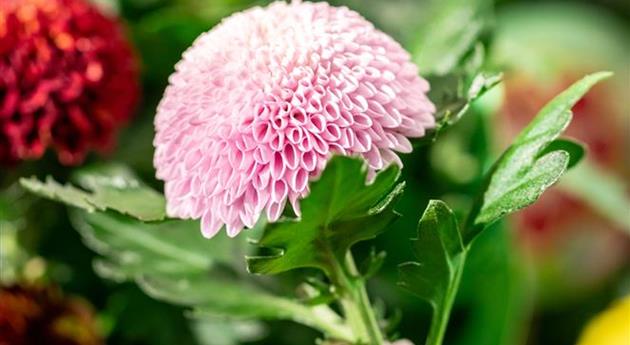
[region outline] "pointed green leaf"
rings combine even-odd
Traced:
[[[431,200],[426,208],[418,225],[418,237],[412,241],[414,252],[417,262],[404,263],[400,267],[400,285],[428,302],[435,309],[439,309],[446,299],[452,285],[463,266],[464,249],[460,235],[455,215],[444,202],[437,200]]]
[[[162,220],[165,216],[165,201],[162,195],[140,182],[127,168],[116,164],[80,170],[75,177],[80,188],[70,185],[61,185],[49,176],[44,183],[34,177],[21,179],[20,182],[23,187],[31,192],[46,198],[57,201],[92,212],[96,210],[104,211],[110,209],[146,221]]]
[[[532,167],[528,170],[526,174],[519,179],[506,186],[504,190],[494,198],[485,202],[481,212],[476,219],[476,223],[489,224],[507,214],[512,213],[533,203],[543,192],[560,178],[567,168],[570,159],[568,153],[564,151],[555,151],[546,155],[534,162]]]
[[[170,220],[161,222],[145,223],[114,212],[87,212],[77,211],[71,213],[74,227],[78,230],[87,246],[103,256],[95,261],[97,271],[108,276],[112,275],[127,280],[142,274],[151,274],[168,275],[173,277],[207,271],[215,264],[230,265],[234,260],[233,252],[238,249],[237,244],[221,234],[211,241],[203,240],[199,232],[199,222],[184,220]]]
[[[502,78],[502,74],[489,72],[482,70],[482,64],[485,57],[482,46],[478,44],[478,49],[475,50],[474,56],[469,57],[470,61],[463,67],[443,76],[427,76],[431,86],[428,96],[436,107],[436,125],[434,129],[428,131],[426,135],[422,138],[414,141],[416,145],[421,144],[425,144],[434,142],[441,132],[457,123],[467,112],[472,104],[483,95],[501,82]]]
[[[571,109],[575,104],[594,84],[610,76],[610,72],[600,72],[585,77],[574,84],[551,101],[542,109],[536,117],[518,136],[513,143],[498,160],[488,176],[488,181],[481,197],[470,214],[464,232],[464,243],[469,244],[476,235],[488,225],[507,214],[512,213],[533,203],[550,186],[558,180],[572,161],[576,161],[578,157],[570,158],[570,153],[579,155],[583,153],[573,145],[569,145],[565,142],[554,141],[568,125],[571,119]],[[551,149],[547,149],[552,142]]]
[[[584,145],[580,143],[572,140],[560,138],[552,141],[542,150],[538,156],[541,157],[551,152],[556,151],[564,151],[568,153],[570,159],[568,163],[567,169],[571,169],[581,161],[585,154],[585,150]]]
[[[197,313],[202,313],[208,316],[227,316],[240,318],[293,319],[293,314],[291,308],[295,308],[298,304],[290,300],[272,295],[255,286],[249,284],[242,280],[238,281],[226,278],[208,277],[207,273],[201,272],[196,275],[190,275],[174,279],[168,276],[140,275],[136,280],[140,287],[151,297],[171,303],[186,306],[192,306]],[[282,308],[286,303],[290,308]]]
[[[467,251],[463,244],[455,215],[445,203],[439,200],[431,200],[424,212],[418,226],[418,237],[412,241],[414,252],[417,262],[402,263],[399,267],[400,274],[399,285],[416,295],[430,304],[433,310],[433,315],[428,337],[426,344],[442,344],[451,309],[456,296],[464,267]]]
[[[311,192],[301,203],[302,219],[283,219],[276,223],[269,224],[258,242],[259,246],[274,252],[269,255],[263,255],[248,258],[249,272],[264,274],[272,274],[305,267],[318,268],[328,273],[331,273],[331,259],[335,257],[342,262],[346,253],[353,244],[376,237],[399,216],[393,210],[394,200],[401,194],[404,184],[396,182],[399,175],[399,168],[393,165],[378,174],[371,184],[366,185],[367,167],[363,159],[338,156],[331,159],[319,180],[311,184]],[[331,253],[325,248],[331,248]]]

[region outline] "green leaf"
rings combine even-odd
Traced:
[[[437,127],[441,130],[458,122],[467,111],[472,103],[496,85],[502,81],[502,74],[498,73],[480,72],[474,72],[471,77],[464,74],[451,74],[447,76],[430,78],[433,87],[429,94],[429,96],[436,105],[437,110],[436,117],[438,121]]]
[[[418,226],[418,237],[412,241],[413,249],[417,262],[404,263],[399,266],[400,272],[399,285],[426,301],[432,306],[434,313],[428,344],[440,344],[448,319],[448,315],[456,294],[463,269],[466,255],[455,215],[445,203],[439,200],[431,200],[424,212]]]
[[[197,319],[190,325],[195,336],[197,345],[237,345],[259,341],[267,335],[263,324],[257,321],[245,320],[240,321],[230,320],[223,320],[219,318],[209,318],[205,319]],[[167,344],[169,345],[180,342],[175,341]]]
[[[308,309],[293,301],[269,294],[243,281],[238,282],[228,279],[217,279],[217,277],[208,277],[207,273],[201,272],[197,275],[191,275],[177,279],[166,276],[140,276],[137,280],[140,287],[151,297],[175,304],[194,307],[195,313],[208,317],[229,315],[233,317],[274,319],[294,319],[293,308]]]
[[[487,92],[501,82],[503,74],[485,71],[481,68],[485,57],[482,45],[477,45],[473,55],[469,56],[463,66],[446,75],[440,76],[427,76],[431,86],[428,96],[435,105],[437,110],[435,115],[436,119],[436,124],[435,128],[429,131],[422,139],[414,141],[417,144],[425,144],[434,142],[441,132],[457,123],[468,111],[472,104]]]
[[[551,101],[542,109],[536,117],[518,136],[513,143],[498,160],[488,176],[488,181],[481,195],[469,217],[464,232],[464,243],[469,244],[480,231],[493,222],[506,215],[514,212],[531,204],[565,172],[571,161],[569,150],[580,155],[580,150],[576,150],[575,145],[570,145],[565,142],[555,142],[556,150],[550,150],[546,149],[564,130],[568,125],[572,116],[571,109],[575,104],[594,84],[610,76],[610,72],[600,72],[585,77],[574,84]]]
[[[421,27],[412,50],[412,58],[420,67],[421,74],[427,78],[430,83],[429,99],[435,104],[437,111],[435,115],[437,120],[435,128],[429,131],[422,139],[415,141],[416,146],[432,143],[442,131],[459,121],[474,101],[501,81],[502,76],[498,73],[492,73],[483,69],[486,60],[485,45],[487,28],[492,16],[491,9],[491,2],[487,0],[450,0],[438,1],[430,1],[426,23]]]
[[[87,246],[103,256],[95,260],[95,270],[103,276],[116,280],[128,280],[142,274],[157,274],[175,277],[209,270],[216,263],[228,264],[234,261],[231,252],[236,249],[234,242],[221,235],[211,241],[202,240],[199,230],[199,224],[195,221],[173,220],[151,223],[145,223],[114,212],[79,212],[71,212],[74,227],[78,230]]]
[[[103,211],[110,209],[146,221],[157,221],[165,218],[165,200],[162,195],[140,182],[127,168],[117,165],[108,165],[81,170],[75,176],[80,188],[69,185],[61,185],[49,176],[44,183],[33,177],[20,179],[20,183],[24,188],[37,195],[91,212],[98,210]]]
[[[134,280],[149,296],[171,303],[193,308],[195,315],[206,317],[224,316],[235,318],[287,319],[313,327],[331,335],[346,339],[351,337],[339,317],[326,306],[306,306],[292,299],[275,296],[248,279],[238,261],[245,253],[246,238],[230,239],[223,233],[210,240],[205,240],[200,235],[198,221],[172,220],[161,222],[145,223],[114,212],[95,212],[75,211],[72,218],[87,245],[102,256],[95,261],[95,270],[102,276],[119,281]]]
[[[242,260],[246,252],[246,238],[230,239],[223,233],[210,240],[203,239],[199,231],[199,222],[187,220],[159,220],[163,215],[164,198],[156,192],[144,186],[125,168],[108,166],[83,170],[77,174],[75,180],[85,190],[69,185],[61,185],[50,178],[44,183],[33,178],[20,181],[25,188],[35,193],[80,208],[71,213],[74,225],[88,246],[100,255],[94,261],[94,269],[101,276],[118,282],[133,280],[148,294],[157,299],[192,308],[197,316],[218,316],[236,318],[289,319],[313,327],[332,337],[347,340],[354,340],[354,336],[336,313],[326,305],[310,306],[300,303],[294,299],[273,295],[247,277]]]
[[[48,176],[45,182],[42,182],[35,177],[27,178],[21,178],[20,183],[22,187],[31,192],[40,196],[53,200],[61,202],[65,204],[83,209],[91,212],[96,210],[96,207],[87,200],[91,198],[90,194],[71,185],[62,185],[55,181],[52,177]]]
[[[336,298],[334,291],[329,284],[325,282],[314,277],[307,277],[305,282],[299,285],[296,290],[302,302],[308,305],[330,304],[335,302]]]
[[[434,0],[429,3],[425,22],[419,30],[415,43],[411,44],[412,58],[419,67],[422,75],[426,77],[430,84],[429,99],[435,104],[437,111],[435,115],[437,120],[436,126],[421,139],[413,142],[417,146],[432,143],[442,131],[456,123],[467,111],[472,103],[501,81],[501,74],[483,70],[486,58],[485,50],[488,27],[492,16],[492,3],[487,0]]]
[[[444,302],[448,288],[455,276],[459,266],[464,249],[458,228],[456,217],[447,205],[439,200],[431,200],[424,212],[418,225],[418,237],[412,240],[414,253],[419,262],[404,263],[400,267],[401,278],[400,285],[425,300],[435,308]]]
[[[378,174],[371,184],[366,185],[367,167],[363,159],[336,156],[331,159],[319,180],[311,184],[311,192],[301,203],[302,219],[283,219],[278,222],[268,225],[257,244],[272,251],[270,255],[248,257],[248,267],[250,272],[262,274],[276,274],[293,269],[309,267],[321,269],[328,274],[332,274],[335,257],[338,262],[343,262],[347,252],[354,243],[374,238],[399,216],[393,209],[394,201],[402,192],[404,184],[396,182],[399,175],[398,167],[393,165]]]
[[[554,151],[535,161],[525,174],[520,176],[512,181],[508,181],[504,189],[491,198],[487,198],[481,211],[476,220],[476,224],[489,224],[507,214],[512,213],[531,204],[564,173],[567,168],[570,159],[568,153],[564,151]]]
[[[430,21],[421,31],[418,36],[417,43],[413,51],[414,62],[421,68],[422,73],[428,74],[443,75],[450,73],[454,68],[458,66],[463,57],[473,48],[486,27],[489,15],[489,2],[484,0],[471,1],[463,0],[448,0],[446,1],[433,1],[433,5],[428,9]]]
[[[87,212],[80,211],[72,213],[74,226],[81,234],[86,244],[102,256],[95,260],[95,270],[102,276],[119,281],[134,280],[150,295],[172,303],[190,306],[199,306],[198,299],[206,298],[205,307],[210,308],[216,313],[234,316],[246,316],[271,317],[276,316],[277,311],[273,311],[264,303],[268,295],[252,287],[244,287],[245,282],[237,278],[238,268],[235,260],[243,253],[244,242],[230,239],[221,233],[211,240],[204,240],[199,233],[199,223],[195,221],[181,220],[174,220],[152,223],[145,223],[114,212]],[[239,298],[232,298],[232,291],[248,292]],[[261,301],[258,306],[249,299]],[[208,289],[203,297],[202,286]]]
[[[585,152],[585,148],[581,143],[567,139],[556,139],[551,142],[542,150],[538,156],[541,157],[551,152],[560,150],[569,153],[569,160],[567,168],[568,169],[572,168],[580,162],[584,158]]]

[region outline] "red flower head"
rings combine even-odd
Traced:
[[[111,148],[115,129],[129,118],[138,98],[137,68],[130,45],[125,39],[118,23],[107,17],[83,0],[1,0],[0,11],[0,164],[40,158],[49,146],[56,151],[61,164],[79,164],[89,150],[105,151]]]
[[[23,345],[36,344],[59,345],[97,345],[104,344],[96,323],[93,308],[85,301],[79,298],[64,296],[59,289],[53,287],[15,285],[0,288],[0,345]]]

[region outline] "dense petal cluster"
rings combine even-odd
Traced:
[[[83,159],[88,150],[94,149],[104,151],[111,147],[113,134],[116,128],[130,116],[138,97],[137,67],[130,47],[125,39],[117,22],[105,16],[84,0],[1,0],[0,13],[0,163],[10,163],[22,160],[39,158],[49,146],[56,150],[60,161],[64,164],[77,164]]]
[[[184,218],[202,218],[202,234],[212,237],[225,223],[228,235],[235,236],[245,227],[252,227],[264,211],[270,221],[278,220],[288,200],[299,216],[299,199],[308,193],[308,180],[321,172],[332,153],[364,156],[372,173],[391,163],[401,164],[396,152],[410,152],[412,147],[408,138],[424,136],[426,129],[434,126],[434,107],[425,94],[430,86],[419,75],[407,52],[389,36],[381,32],[357,13],[344,7],[332,7],[325,3],[277,2],[265,8],[255,8],[232,15],[215,28],[199,37],[177,65],[157,112],[154,162],[158,178],[164,180],[168,215]]]

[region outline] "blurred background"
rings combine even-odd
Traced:
[[[420,214],[430,198],[442,198],[460,212],[466,211],[487,167],[546,102],[584,74],[600,70],[615,71],[615,77],[596,87],[574,109],[574,120],[566,134],[586,144],[588,157],[531,207],[496,225],[480,237],[468,262],[445,343],[458,345],[575,344],[588,320],[630,291],[630,32],[630,2],[625,0],[551,1],[499,0],[494,3],[473,0],[484,13],[484,28],[466,27],[464,33],[477,29],[486,49],[485,68],[503,72],[503,82],[473,104],[465,117],[430,146],[424,146],[405,156],[403,176],[409,186],[397,209],[404,215],[377,243],[377,248],[388,252],[386,263],[369,288],[400,335],[421,345],[429,324],[430,307],[396,287],[396,265],[413,257],[408,239],[413,237]],[[27,195],[16,183],[18,176],[51,175],[64,182],[72,168],[61,165],[50,151],[40,159],[2,167],[0,174],[0,274],[5,302],[9,296],[26,306],[31,299],[54,315],[70,316],[75,341],[66,344],[228,345],[233,344],[313,344],[316,332],[288,322],[251,322],[197,321],[187,318],[185,309],[150,299],[132,282],[117,283],[98,277],[91,264],[95,254],[84,245],[68,219],[66,207]],[[183,52],[201,32],[207,31],[229,14],[267,1],[225,0],[93,0],[94,5],[109,16],[119,16],[134,49],[141,72],[141,100],[132,119],[119,134],[115,148],[106,154],[88,154],[84,164],[103,160],[121,162],[131,167],[141,178],[159,189],[152,164],[153,115],[173,67]],[[425,43],[418,40],[432,29],[426,25],[439,1],[401,0],[337,0],[330,3],[352,7],[403,44],[414,56]],[[456,5],[440,10],[468,16],[465,2],[448,1]],[[284,274],[281,278],[289,290],[296,278]],[[370,243],[357,247],[359,256],[370,252]]]

